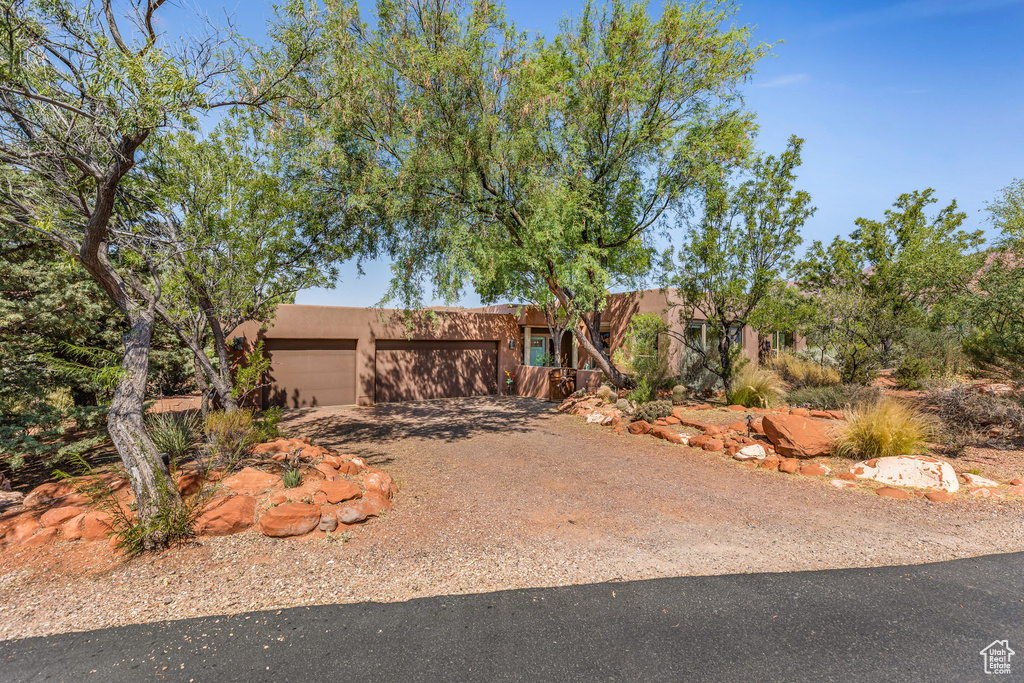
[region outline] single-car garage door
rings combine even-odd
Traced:
[[[264,390],[265,405],[277,405],[289,408],[356,404],[356,340],[268,339],[265,343],[265,350],[271,362],[267,380],[269,384]]]
[[[377,340],[376,345],[375,372],[375,402],[393,402],[497,394],[497,359],[498,349],[496,341],[433,341]]]

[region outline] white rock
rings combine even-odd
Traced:
[[[838,479],[834,479],[830,482],[834,487],[842,489],[849,488],[854,488],[858,485],[854,482],[845,480]]]
[[[761,444],[750,444],[739,450],[733,457],[737,460],[743,461],[752,460],[760,460],[765,458],[767,454],[766,449]]]
[[[998,483],[990,479],[969,473],[962,473],[961,475],[968,487],[999,487]]]
[[[901,455],[873,459],[858,463],[850,469],[857,478],[874,480],[883,483],[901,486],[939,490],[953,493],[959,490],[960,484],[955,472],[949,464],[927,456]]]

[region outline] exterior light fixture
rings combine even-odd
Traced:
[[[232,341],[232,348],[236,351],[240,351],[244,350],[245,346],[245,337],[239,336],[235,336]]]
[[[513,350],[514,350],[516,345],[515,343],[515,339],[511,337],[508,341],[508,349]]]

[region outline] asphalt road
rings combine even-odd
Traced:
[[[302,608],[131,626],[0,643],[0,681],[135,681],[151,679],[181,681],[518,681],[801,681],[911,680],[954,681],[1024,678],[1024,554],[1009,554],[918,566],[794,573],[692,577],[430,598],[390,604],[370,603]],[[985,676],[980,651],[997,638],[1020,652],[1009,676]]]

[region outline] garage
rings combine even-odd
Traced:
[[[299,408],[356,404],[356,340],[268,339],[265,343],[265,351],[271,363],[267,378],[269,385],[264,388],[264,405],[275,405],[287,408]]]
[[[396,402],[497,394],[497,367],[498,341],[432,341],[378,340],[376,344],[375,365],[375,401],[380,402]]]

